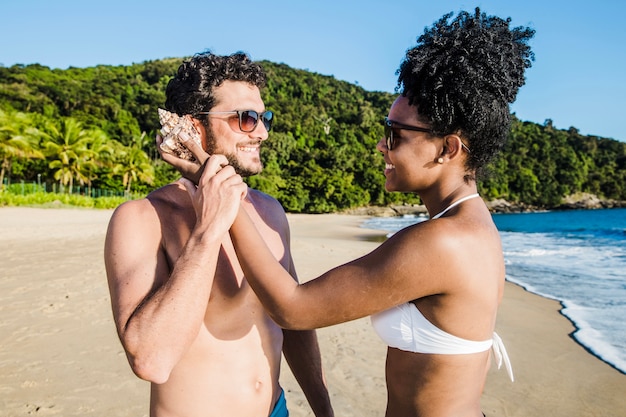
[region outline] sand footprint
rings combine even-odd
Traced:
[[[55,404],[49,405],[43,405],[29,404],[25,404],[25,410],[27,415],[35,415],[42,416],[58,414],[62,411],[55,409]]]

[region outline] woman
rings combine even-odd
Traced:
[[[314,329],[372,315],[373,328],[388,345],[386,368],[388,399],[386,416],[458,416],[481,416],[480,400],[490,362],[491,347],[498,354],[503,346],[494,331],[498,306],[502,298],[505,270],[499,234],[485,205],[477,193],[476,174],[501,148],[508,134],[510,119],[509,103],[513,102],[533,57],[527,42],[535,32],[526,28],[509,28],[510,21],[486,15],[477,9],[473,15],[462,11],[450,22],[451,14],[446,15],[420,37],[416,46],[408,51],[398,71],[401,94],[394,102],[385,121],[385,136],[377,145],[385,160],[386,190],[417,193],[431,216],[430,220],[402,229],[368,255],[335,268],[304,284],[297,284],[274,258],[245,212],[241,210],[230,231],[239,259],[248,281],[273,319],[282,327],[293,329]]]

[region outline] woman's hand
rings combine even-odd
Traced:
[[[206,162],[209,159],[210,155],[203,150],[201,146],[192,140],[186,140],[182,136],[180,142],[193,154],[197,161],[191,161],[180,158],[177,156],[162,150],[160,146],[163,140],[163,138],[157,133],[156,140],[157,149],[162,159],[171,165],[179,171],[183,177],[191,181],[196,185],[199,184]]]

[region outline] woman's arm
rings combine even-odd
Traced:
[[[313,329],[357,319],[423,296],[438,293],[436,281],[420,279],[422,268],[430,268],[437,261],[427,249],[421,254],[407,250],[407,242],[419,237],[408,233],[400,233],[367,255],[328,271],[317,278],[302,284],[295,282],[288,273],[274,258],[245,211],[240,210],[230,232],[242,268],[248,281],[270,315],[280,326],[289,329]]]
[[[427,232],[410,233],[400,232],[368,255],[329,271],[317,279],[298,285],[274,258],[246,212],[240,210],[237,220],[231,229],[231,234],[240,262],[249,282],[274,320],[285,329],[312,329],[357,319],[416,298],[441,292],[441,280],[427,280],[416,278],[433,275],[441,276],[436,267],[446,264],[446,260],[434,265],[441,252],[434,249],[433,238],[426,239]],[[192,180],[202,172],[199,165],[195,165],[174,156],[160,153],[164,160],[172,165],[186,177]],[[200,163],[210,156],[191,140],[183,144],[191,151]],[[157,136],[157,144],[162,139]],[[428,245],[418,243],[428,241]]]

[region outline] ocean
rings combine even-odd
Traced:
[[[563,307],[562,312],[574,325],[576,329],[572,336],[585,349],[621,372],[626,374],[626,209],[602,209],[506,214],[492,214],[501,236],[507,270],[505,278],[536,294],[559,301]],[[388,231],[392,233],[405,227],[428,219],[424,216],[402,216],[404,217],[370,218],[361,227]]]

